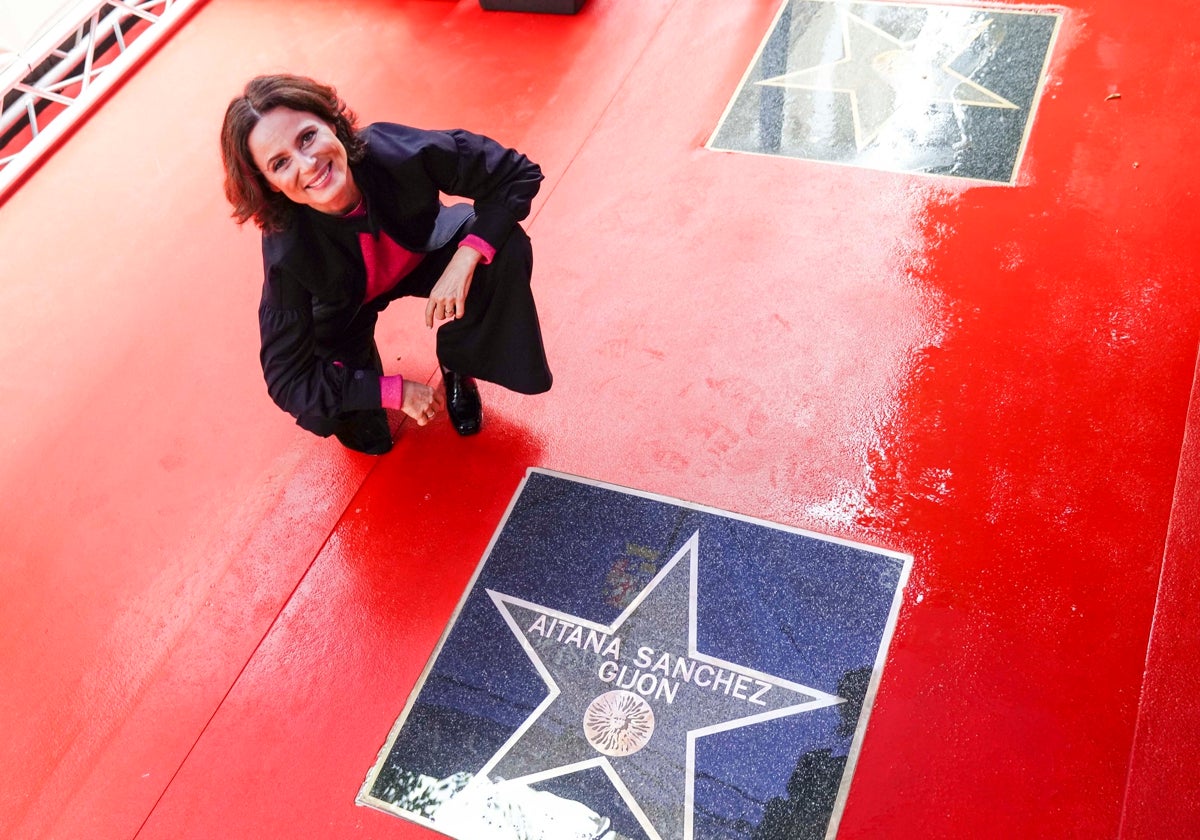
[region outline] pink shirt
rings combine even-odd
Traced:
[[[369,301],[391,290],[418,266],[425,257],[423,253],[409,251],[394,241],[385,232],[381,231],[377,237],[369,232],[359,233],[359,242],[366,269],[366,285],[365,300]],[[403,403],[403,377],[398,375],[380,377],[381,405],[385,408],[399,410]],[[480,253],[484,264],[490,263],[496,251],[488,242],[470,233],[460,243],[459,247],[470,247]],[[361,203],[346,216],[355,219],[366,214],[366,208]]]

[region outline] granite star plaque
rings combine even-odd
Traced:
[[[888,170],[946,175],[991,182],[1013,183],[1033,120],[1062,11],[1052,9],[858,2],[845,0],[786,0],[708,144],[711,149],[802,158]]]
[[[360,801],[461,840],[694,840],[832,837],[846,794],[911,559],[906,556],[641,492],[541,470],[529,470],[448,627],[358,796]]]

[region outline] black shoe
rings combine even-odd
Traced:
[[[449,370],[442,366],[442,372],[445,386],[446,410],[456,431],[463,436],[471,435],[479,432],[482,424],[482,406],[475,380]]]

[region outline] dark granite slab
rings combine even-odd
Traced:
[[[789,0],[783,7],[708,145],[712,149],[793,157],[888,170],[944,175],[1004,183],[1014,182],[1031,125],[1061,13],[1048,10],[816,0]]]
[[[450,625],[358,800],[464,840],[496,838],[695,840],[823,837],[844,796],[910,562],[905,556],[668,499],[540,470],[530,470]]]

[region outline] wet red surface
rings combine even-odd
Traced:
[[[778,5],[774,2],[592,0],[577,17],[483,13],[470,1],[209,3],[10,198],[0,212],[0,383],[0,560],[4,583],[0,638],[0,825],[11,838],[433,837],[432,833],[352,802],[527,466],[544,466],[913,553],[914,570],[838,837],[845,838],[1200,837],[1200,741],[1189,710],[1196,692],[1197,412],[1193,388],[1200,330],[1191,138],[1200,103],[1192,78],[1200,12],[1179,1],[1146,8],[1096,0],[1067,12],[1017,187],[992,187],[703,149]],[[549,395],[529,399],[485,388],[486,432],[461,440],[446,425],[402,429],[396,450],[376,461],[302,434],[267,401],[256,364],[257,235],[227,221],[215,140],[224,105],[250,74],[287,68],[335,81],[363,118],[478,129],[526,151],[548,174],[528,227],[536,248],[535,286],[556,383]],[[418,307],[392,307],[380,343],[391,370],[428,378],[435,366]]]

